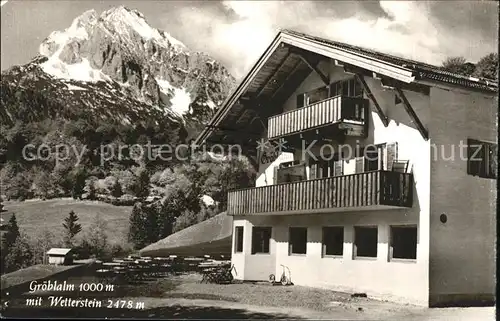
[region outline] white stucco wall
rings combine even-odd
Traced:
[[[392,210],[388,211],[373,211],[308,215],[280,216],[280,222],[275,226],[276,244],[276,274],[281,276],[282,270],[281,263],[290,269],[293,284],[320,287],[335,290],[354,292],[363,292],[370,296],[404,302],[419,303],[425,305],[427,297],[427,284],[421,281],[426,279],[427,270],[425,261],[419,259],[421,253],[419,240],[417,252],[418,257],[416,262],[399,262],[389,261],[389,226],[403,224],[418,224],[418,218],[416,213],[405,210]],[[378,248],[377,259],[353,258],[354,226],[373,226],[378,225]],[[344,246],[342,258],[322,257],[322,226],[344,226]],[[288,255],[288,239],[289,227],[308,227],[308,234],[307,255]]]
[[[276,253],[275,230],[273,227],[270,243],[270,253],[268,254],[259,253],[255,254],[251,254],[252,236],[252,227],[255,225],[272,227],[274,223],[273,218],[260,216],[251,217],[235,216],[233,220],[233,235],[236,226],[243,226],[244,230],[243,245],[243,252],[235,253],[235,244],[233,239],[232,252],[232,264],[234,264],[236,271],[235,278],[241,280],[248,280],[252,281],[259,280],[267,280],[270,273],[273,273],[276,262]]]
[[[460,156],[460,144],[466,145],[467,137],[496,143],[497,137],[497,117],[498,101],[491,95],[438,88],[431,88],[432,118],[431,128],[433,148],[431,168],[430,255],[430,291],[431,301],[438,303],[453,300],[475,300],[491,297],[495,292],[496,198],[496,180],[471,176],[467,174],[467,159]],[[439,218],[441,214],[447,214],[448,220],[444,225]],[[452,150],[456,153],[452,161],[443,158],[452,156]],[[466,148],[462,152],[466,156]]]
[[[368,137],[357,143],[355,138],[348,139],[345,143],[362,145],[394,142],[398,142],[398,160],[409,160],[414,176],[415,187],[413,195],[414,203],[411,209],[319,214],[307,214],[291,216],[259,216],[235,217],[235,225],[240,224],[245,226],[245,246],[246,253],[233,255],[233,262],[243,270],[243,278],[248,280],[258,277],[265,280],[272,270],[277,276],[281,275],[281,263],[291,268],[292,280],[295,284],[309,285],[360,292],[365,292],[370,295],[426,305],[428,301],[429,285],[429,231],[430,187],[430,142],[423,139],[401,104],[395,105],[393,91],[383,89],[378,79],[366,78],[367,82],[385,113],[391,120],[389,126],[385,128],[370,102],[371,111]],[[414,224],[418,225],[417,262],[388,262],[389,225]],[[352,238],[354,225],[377,225],[379,233],[378,256],[377,260],[352,260]],[[345,227],[344,254],[343,259],[321,258],[321,228],[327,225],[341,225]],[[273,239],[271,245],[271,255],[264,257],[250,254],[251,240],[251,225],[260,225],[266,226],[273,225]],[[289,226],[308,226],[307,256],[288,256],[288,230]],[[422,123],[427,126],[430,122],[430,96],[404,91]],[[314,71],[299,87],[284,104],[284,111],[294,109],[296,102],[296,95],[325,85]],[[341,68],[325,63],[320,66],[324,73],[329,73],[331,82],[352,77]],[[257,180],[257,186],[272,184],[273,166],[281,162],[281,158],[269,166],[261,166]],[[300,159],[302,152],[298,150],[295,154],[295,159]],[[354,163],[350,162],[345,169]]]

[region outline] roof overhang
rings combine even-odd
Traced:
[[[273,77],[266,76],[270,67],[275,67],[274,74],[282,67],[281,57],[285,56],[283,52],[284,48],[292,48],[303,52],[310,53],[316,57],[327,58],[338,61],[340,65],[351,66],[359,70],[366,71],[379,77],[392,79],[402,84],[423,84],[422,74],[435,74],[452,79],[456,78],[457,82],[470,84],[471,80],[460,76],[438,71],[437,67],[416,62],[363,49],[344,44],[330,42],[324,39],[297,33],[285,30],[279,32],[265,51],[256,62],[248,73],[232,93],[225,101],[208,124],[194,142],[198,146],[205,144],[216,131],[220,137],[236,136],[235,132],[245,132],[248,137],[249,122],[234,123],[234,119],[240,119],[250,111],[250,117],[259,118],[257,113],[249,108],[241,106],[241,101],[250,89],[260,86],[259,96]],[[240,114],[223,123],[233,109],[238,109],[242,111]],[[267,108],[257,107],[261,109],[273,108],[273,102],[265,102]],[[248,105],[255,104],[260,105],[259,100],[254,100]],[[428,79],[425,84],[432,84],[435,79]],[[292,72],[296,72],[296,68],[288,68]],[[303,71],[301,80],[305,79]],[[264,117],[260,117],[261,121],[265,121]],[[228,134],[220,134],[221,130]],[[288,54],[282,60],[287,60]],[[227,128],[229,123],[233,128]],[[223,140],[223,143],[228,143],[228,140]],[[483,83],[477,82],[478,87]],[[282,83],[280,88],[286,84]]]
[[[319,42],[313,40],[300,38],[293,35],[285,33],[281,35],[282,42],[293,46],[319,54],[329,58],[341,61],[345,63],[377,73],[406,83],[410,83],[415,80],[412,70],[405,68],[376,59],[359,54],[351,53],[346,50],[332,48]]]
[[[198,137],[194,144],[198,146],[204,144],[211,133],[218,128],[222,121],[231,109],[244,94],[247,89],[266,63],[276,50],[284,45],[292,46],[298,48],[320,55],[362,68],[406,83],[412,82],[414,77],[410,69],[404,68],[358,54],[348,52],[347,50],[332,48],[322,43],[307,39],[303,39],[287,32],[281,30],[262,55],[253,66],[249,73],[244,78],[229,97],[225,101],[209,123]]]

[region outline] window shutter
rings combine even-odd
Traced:
[[[334,176],[339,176],[343,175],[343,160],[341,159],[334,162]]]
[[[273,169],[273,185],[280,183],[281,181],[278,176],[280,174],[279,169],[278,171],[279,166],[275,166]]]
[[[306,94],[300,94],[298,95],[297,96],[297,108],[301,108],[304,107],[305,95]]]
[[[310,166],[310,179],[314,179],[318,178],[318,163],[312,163]]]
[[[345,96],[349,96],[349,83],[348,81],[344,81],[340,84],[342,84],[342,95]]]
[[[365,170],[364,166],[365,164],[365,158],[363,157],[356,157],[355,162],[355,172],[358,173],[363,173]]]
[[[481,167],[482,163],[482,159],[484,159],[484,147],[479,140],[469,139],[467,141],[467,173],[471,175],[481,175],[482,173]]]
[[[390,171],[392,170],[393,162],[397,161],[398,157],[397,152],[397,142],[392,142],[394,143],[387,143],[385,147],[385,164],[384,169]]]

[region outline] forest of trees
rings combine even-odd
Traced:
[[[481,58],[476,64],[469,62],[463,57],[450,57],[445,60],[442,65],[442,68],[447,71],[467,76],[470,76],[498,81],[499,63],[499,58],[498,53],[491,53]]]

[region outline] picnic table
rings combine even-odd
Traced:
[[[206,264],[200,264],[199,267],[202,274],[202,278],[201,283],[215,283],[219,284],[224,283],[231,283],[234,278],[232,274],[232,270],[234,269],[234,265],[222,264],[210,264],[204,263]]]
[[[172,268],[172,260],[168,258],[135,257],[134,257],[130,256],[126,258],[114,258],[109,262],[99,262],[96,267],[96,275],[100,280],[113,279],[117,281],[122,280],[130,281],[143,279],[146,277],[158,277],[163,276],[170,272]]]
[[[112,267],[118,266],[122,266],[122,263],[116,262],[106,262],[102,263],[103,266]]]

